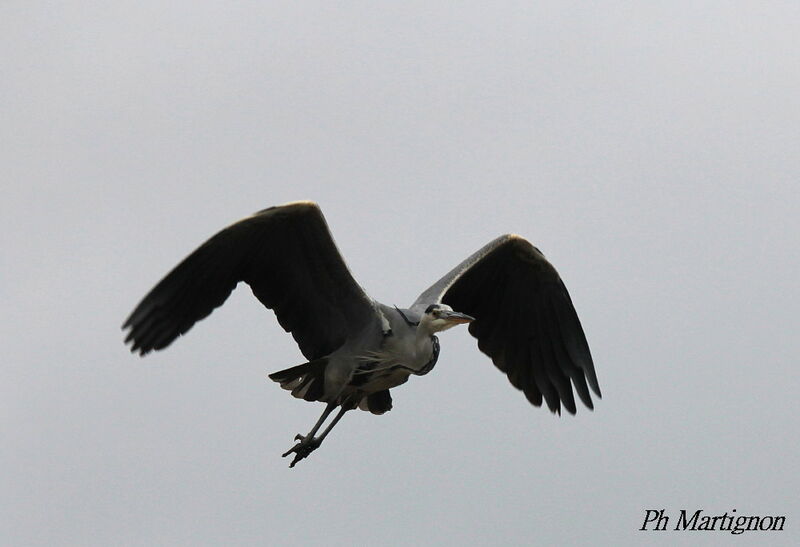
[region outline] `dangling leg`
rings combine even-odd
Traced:
[[[337,414],[332,421],[320,436],[317,440],[320,445],[324,439],[333,428],[343,416],[351,408],[344,406],[342,406]]]
[[[298,434],[295,436],[295,440],[303,441],[307,438],[313,438],[315,434],[319,429],[324,422],[337,405],[333,403],[328,403],[322,414],[309,433],[305,436]],[[282,455],[284,457],[290,453],[288,452]]]
[[[324,422],[337,405],[329,402],[320,418],[309,433],[305,436],[298,434],[294,439],[301,441],[293,447],[282,456],[285,457],[292,453],[296,453],[294,459],[290,465],[291,468],[298,462],[306,457],[317,448],[318,448],[324,439],[349,408],[343,406],[324,432],[318,437],[313,437]]]

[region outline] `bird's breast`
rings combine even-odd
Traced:
[[[362,358],[360,365],[354,370],[350,385],[362,391],[370,393],[395,387],[406,382],[410,375],[424,375],[431,371],[437,362],[439,353],[439,341],[435,336],[431,336],[421,348],[402,344],[384,344],[380,350]]]
[[[370,362],[362,363],[354,372],[350,382],[350,386],[367,393],[372,393],[395,387],[406,382],[412,371],[399,366],[388,366],[383,362]]]

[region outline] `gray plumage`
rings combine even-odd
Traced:
[[[440,346],[435,334],[461,323],[469,323],[469,331],[478,341],[478,346],[535,407],[546,403],[552,412],[577,412],[572,387],[586,406],[593,409],[590,388],[599,398],[600,390],[586,338],[567,291],[554,267],[524,238],[512,234],[500,236],[473,254],[425,291],[407,310],[388,306],[372,300],[355,281],[335,245],[320,208],[313,202],[295,202],[262,210],[220,231],[185,259],[148,293],[123,324],[132,351],[143,354],[164,348],[223,303],[240,280],[246,282],[263,305],[273,310],[282,328],[291,333],[308,362],[269,375],[298,398],[327,403],[324,413],[308,435],[295,437],[299,442],[283,455],[295,454],[292,466],[315,450],[346,411],[357,408],[380,414],[391,409],[391,389],[407,381],[410,376],[427,374],[436,363]],[[320,436],[315,435],[330,413],[338,407],[340,411]]]

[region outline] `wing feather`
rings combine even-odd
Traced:
[[[375,304],[355,281],[338,251],[319,207],[313,202],[295,202],[261,211],[222,230],[203,244],[179,264],[145,296],[124,323],[123,329],[129,329],[125,342],[131,342],[131,350],[143,354],[164,348],[223,303],[240,281],[245,281],[262,304],[274,311],[280,325],[293,335],[305,357],[312,360],[325,356],[340,346],[350,334],[361,332],[369,323],[378,321]]]
[[[469,325],[469,332],[477,339],[479,349],[490,357],[497,368],[506,374],[511,384],[524,392],[528,400],[537,407],[545,401],[552,412],[560,412],[562,406],[571,413],[577,412],[573,390],[588,408],[593,409],[589,386],[599,398],[601,394],[587,341],[567,290],[555,269],[532,244],[520,236],[509,234],[497,238],[469,257],[427,290],[412,305],[412,309],[420,313],[430,304],[442,302],[477,319]]]

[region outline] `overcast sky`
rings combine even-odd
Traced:
[[[0,90],[2,366],[0,370],[0,537],[10,545],[393,545],[718,544],[733,539],[728,533],[639,533],[646,508],[787,515],[786,532],[736,535],[737,544],[797,544],[800,528],[798,422],[800,163],[800,9],[796,2],[532,2],[131,2],[10,2],[0,4]],[[604,396],[594,410],[560,417],[530,406],[481,353],[464,328],[446,332],[436,371],[394,390],[394,409],[383,417],[351,412],[316,453],[293,469],[279,455],[312,425],[323,406],[292,399],[265,375],[304,361],[292,340],[242,285],[222,307],[167,350],[141,359],[123,347],[120,324],[142,296],[176,263],[216,230],[260,208],[299,199],[319,201],[350,270],[373,297],[401,307],[472,251],[503,232],[528,236],[559,269],[584,324]]]

